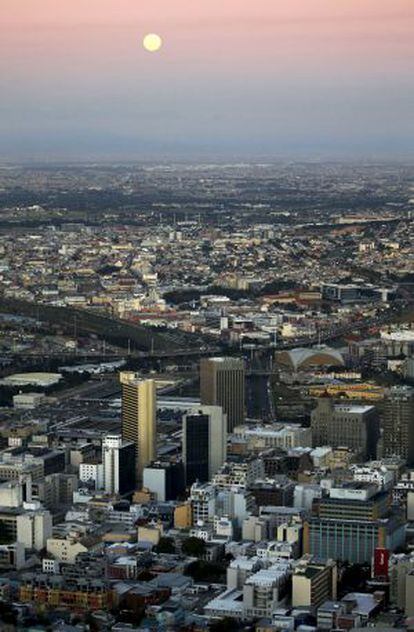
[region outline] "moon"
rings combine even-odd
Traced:
[[[160,50],[162,46],[162,38],[158,34],[152,33],[148,33],[143,39],[143,46],[146,51],[151,52],[156,52]]]

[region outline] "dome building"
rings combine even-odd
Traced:
[[[335,366],[341,367],[345,364],[343,356],[338,350],[325,346],[319,346],[312,348],[297,348],[276,353],[276,363],[280,369],[295,372],[316,369],[320,369],[324,367]]]

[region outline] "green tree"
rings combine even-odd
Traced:
[[[0,544],[9,544],[13,542],[15,540],[11,537],[6,525],[3,521],[0,520]]]
[[[157,545],[154,550],[158,553],[174,554],[176,551],[174,541],[172,538],[168,537],[161,537]]]
[[[189,556],[196,557],[201,557],[205,552],[206,547],[205,543],[202,539],[195,537],[189,537],[183,542],[182,549],[183,553]]]
[[[209,632],[233,632],[238,631],[239,627],[236,621],[230,617],[226,617],[214,623],[209,626]]]

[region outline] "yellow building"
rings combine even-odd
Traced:
[[[292,576],[292,607],[310,606],[317,607],[327,600],[332,599],[336,600],[337,576],[337,568],[336,563],[332,560],[321,562],[314,561],[310,555],[305,555],[300,561],[295,570]]]
[[[162,523],[158,525],[150,526],[139,526],[137,534],[138,542],[149,542],[154,545],[158,545],[159,541],[163,534],[163,528]]]
[[[381,387],[376,385],[365,383],[360,383],[356,384],[331,384],[312,386],[309,389],[309,395],[313,397],[321,397],[325,395],[338,398],[343,398],[361,400],[377,401],[383,399],[385,395],[385,390]]]
[[[192,527],[192,512],[191,503],[185,503],[180,505],[175,508],[174,515],[174,527],[177,529],[186,529]]]
[[[126,371],[120,373],[120,380],[122,387],[122,438],[127,441],[131,441],[135,444],[136,462],[136,475],[138,485],[142,484],[143,469],[156,458],[156,388],[155,381],[151,379],[141,380],[134,372]]]

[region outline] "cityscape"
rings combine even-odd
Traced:
[[[0,111],[0,632],[307,632],[376,629],[381,632],[414,630],[414,168],[412,137],[412,30],[414,10],[409,0],[339,0],[336,8],[327,0],[237,1],[202,3],[118,0],[39,1],[36,11],[22,0],[5,0],[5,96]]]

